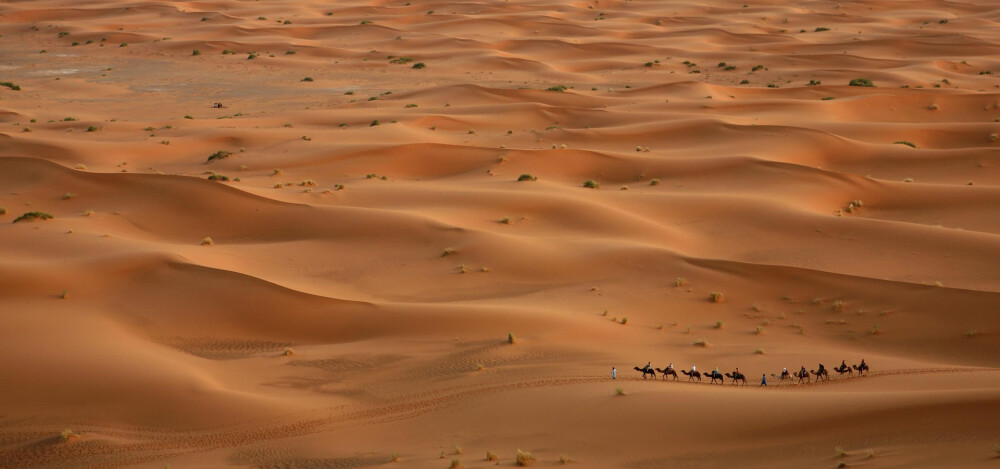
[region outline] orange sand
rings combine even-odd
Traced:
[[[0,3],[0,80],[21,88],[0,91],[0,320],[0,468],[320,468],[395,465],[414,468],[485,467],[488,449],[511,467],[517,449],[533,452],[538,466],[623,467],[996,467],[1000,434],[1000,35],[996,6],[984,1],[592,1],[514,0],[499,2],[301,1],[122,2],[37,0]],[[745,371],[748,388],[642,380],[632,367],[651,360],[654,366]],[[874,372],[805,386],[778,382],[772,372],[859,362],[863,356]],[[50,213],[52,220],[11,223],[30,210]],[[876,87],[847,87],[855,78],[870,78]]]

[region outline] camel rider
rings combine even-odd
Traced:
[[[645,370],[650,371],[654,370],[653,369],[651,366],[651,360],[650,363],[649,361],[645,367]]]
[[[800,376],[804,375],[808,375],[808,373],[804,365],[802,365],[799,374]]]
[[[691,370],[692,373],[696,372],[697,370],[695,365],[692,365]],[[862,362],[863,364],[863,359]]]
[[[740,373],[738,366],[735,370],[734,374],[733,372],[734,377],[740,374]]]
[[[863,368],[867,366],[866,365],[864,358],[862,358],[861,363],[859,367],[859,368]]]
[[[667,369],[669,370],[673,370],[674,367],[673,366],[672,362],[668,365]]]
[[[783,367],[782,375],[788,374],[788,371],[786,367]]]
[[[846,360],[842,360],[842,365],[841,363],[840,370],[842,370],[847,369],[848,367],[846,364]]]
[[[821,375],[824,373],[825,369],[824,365],[821,362],[818,366],[817,375]]]

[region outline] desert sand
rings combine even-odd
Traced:
[[[37,0],[0,3],[0,226],[0,468],[264,468],[513,466],[518,449],[533,454],[536,466],[671,468],[997,467],[1000,436],[1000,11],[991,1],[656,1],[648,0],[440,2],[415,0],[134,2]],[[749,386],[643,379],[633,366],[652,366],[745,372]],[[822,364],[832,371],[828,382],[781,382],[773,374]],[[872,372],[839,376],[831,368],[864,358]],[[14,220],[32,211],[52,219]]]

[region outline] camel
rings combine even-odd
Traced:
[[[662,369],[656,368],[655,371],[659,372],[662,376],[661,378],[665,380],[668,376],[672,376],[675,381],[679,378],[675,370],[671,368]]]
[[[803,368],[803,370],[793,373],[792,376],[794,376],[798,378],[798,382],[801,383],[804,379],[807,383],[810,382],[810,376],[808,372],[806,372]]]
[[[858,371],[859,372],[859,376],[863,376],[865,372],[866,372],[870,373],[870,369],[866,363],[864,363],[863,361],[861,365],[853,365],[852,367],[853,369]]]
[[[851,367],[844,365],[843,366],[835,368],[834,367],[834,371],[838,372],[839,376],[842,376],[842,374],[847,373],[851,376],[853,376],[853,371]]]
[[[790,380],[791,379],[791,375],[787,370],[783,370],[779,377],[779,375],[772,373],[771,376],[776,378],[780,381],[782,381],[786,379]]]
[[[816,376],[816,380],[817,382],[821,380],[829,380],[829,376],[828,372],[825,368],[821,368],[818,372],[811,370],[810,371],[811,374]]]
[[[747,384],[744,373],[736,372],[731,373],[725,373],[725,376],[731,379],[734,385],[738,385],[741,380],[745,387]]]
[[[711,378],[711,383],[709,384],[714,384],[716,380],[719,380],[719,384],[723,384],[724,381],[723,376],[720,372],[716,371],[712,370],[714,371],[708,372],[704,376]]]
[[[646,368],[634,367],[635,370],[643,373],[643,378],[645,381],[647,374],[652,375],[652,378],[655,379],[655,372],[650,368]]]
[[[682,374],[689,376],[689,381],[693,380],[693,379],[697,378],[697,379],[700,383],[702,379],[702,376],[700,372],[696,371],[689,372],[686,370],[681,370]]]

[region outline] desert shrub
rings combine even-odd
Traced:
[[[588,188],[595,189],[599,188],[599,183],[593,180],[588,180],[583,183],[583,187]]]
[[[530,452],[524,452],[518,448],[516,458],[516,462],[518,466],[528,466],[534,463],[536,459]]]
[[[309,76],[302,78],[301,81],[306,82],[312,82],[315,80],[311,77],[307,77]]]
[[[421,62],[422,63],[417,63],[412,66],[412,68],[417,69],[422,69],[426,67],[426,65],[425,64]]]
[[[849,86],[868,87],[873,87],[875,86],[871,80],[866,78],[857,78],[853,79],[849,82]]]
[[[71,439],[71,438],[78,437],[77,433],[70,429],[66,429],[61,432],[60,436],[62,440],[63,441],[67,441]]]
[[[511,222],[511,221],[510,217],[503,217],[499,222],[502,224],[510,224]]]
[[[441,257],[443,257],[456,253],[456,249],[449,247],[443,250],[441,254]]]
[[[514,344],[516,343],[516,339],[514,335],[512,335],[514,334],[509,332],[507,342],[510,344]]]
[[[7,209],[4,207],[0,207],[0,215],[6,215],[7,213]]]
[[[498,456],[492,451],[487,449],[486,454],[486,461],[498,461]]]
[[[717,329],[722,329],[724,326],[724,322],[720,320],[716,322],[714,327]]]
[[[623,317],[621,320],[621,324],[624,325],[626,325],[628,321],[628,319],[627,317]]]
[[[678,277],[675,281],[675,286],[678,287],[685,286],[689,283],[685,277]]]
[[[616,388],[616,395],[621,396],[627,395],[623,388],[619,387],[620,388]]]
[[[71,199],[76,197],[76,194],[72,193],[65,193],[64,195],[63,193],[62,199],[65,200]]]
[[[723,301],[724,297],[724,296],[722,292],[711,292],[710,295],[710,299],[712,302],[719,303]]]
[[[520,175],[517,180],[518,182],[529,181],[536,181],[537,177],[527,173]]]
[[[206,237],[201,240],[201,245],[204,246],[210,246],[214,245],[214,240],[210,237]]]
[[[17,85],[12,82],[6,81],[2,81],[4,82],[0,82],[0,86],[6,87],[14,91],[20,91],[21,87]]]
[[[912,148],[916,148],[916,146],[914,143],[907,141],[897,141],[893,143],[895,144],[899,144],[908,146]]]
[[[708,347],[711,345],[704,339],[700,339],[696,341],[695,341],[693,345],[703,347]]]
[[[233,152],[220,150],[212,154],[207,158],[207,162],[210,162],[214,160],[219,160],[227,158],[233,155]]]
[[[213,173],[207,177],[208,180],[213,181],[229,181],[229,177],[224,175]]]
[[[562,464],[566,464],[570,462],[570,459],[566,456],[561,454],[559,462]]]
[[[458,458],[453,458],[449,467],[451,469],[457,469],[462,467],[459,459]]]
[[[95,126],[89,126],[86,130],[86,132],[95,132],[99,130],[99,128]]]
[[[549,91],[558,92],[563,92],[568,89],[566,86],[562,85],[557,85],[549,87],[545,90]]]
[[[31,211],[23,214],[15,219],[12,223],[16,223],[22,221],[32,221],[37,219],[44,220],[48,220],[54,217],[50,214],[46,213],[37,211]]]
[[[390,457],[390,462],[398,462],[399,458],[399,457],[398,453],[392,453]]]
[[[754,353],[757,354],[763,355],[767,353],[766,352],[765,349],[761,348],[757,348]]]

